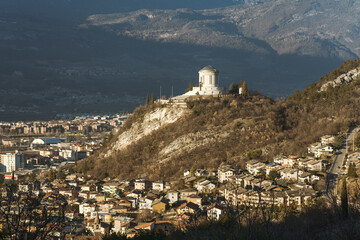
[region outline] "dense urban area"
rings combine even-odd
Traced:
[[[127,115],[117,116],[78,117],[72,120],[33,122],[1,123],[1,179],[2,185],[0,229],[6,229],[19,238],[25,237],[29,228],[34,236],[74,239],[81,236],[95,239],[115,233],[129,238],[145,231],[160,231],[166,234],[175,230],[184,229],[200,219],[208,221],[220,220],[229,210],[238,211],[247,207],[270,206],[289,206],[296,210],[308,205],[315,199],[324,196],[328,191],[338,192],[338,180],[330,178],[332,174],[348,177],[347,182],[357,175],[356,170],[360,163],[359,138],[355,137],[358,128],[350,128],[336,136],[332,135],[323,136],[318,142],[308,146],[308,152],[300,156],[291,156],[279,155],[267,163],[255,160],[260,153],[256,151],[248,153],[248,160],[244,169],[240,169],[224,164],[215,169],[186,169],[181,178],[176,180],[160,179],[151,182],[148,178],[132,179],[119,179],[115,178],[95,179],[88,175],[76,173],[72,170],[77,161],[90,155],[103,144],[109,134],[113,134],[127,120]],[[14,213],[27,213],[16,219],[11,219]],[[39,205],[28,204],[35,199]]]

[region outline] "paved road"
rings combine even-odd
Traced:
[[[336,189],[337,178],[343,165],[348,148],[352,142],[353,139],[356,133],[357,131],[358,133],[359,128],[355,128],[353,127],[349,129],[349,130],[346,137],[346,140],[338,151],[333,163],[327,176],[327,179],[325,189],[325,193],[327,193],[330,191],[334,191],[335,187]]]

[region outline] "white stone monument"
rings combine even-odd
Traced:
[[[207,66],[199,70],[199,85],[195,87],[191,90],[182,95],[177,96],[172,99],[177,100],[181,100],[185,99],[190,96],[203,95],[216,95],[223,94],[225,90],[221,87],[219,87],[219,71],[211,66]]]

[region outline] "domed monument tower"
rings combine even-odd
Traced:
[[[188,97],[190,96],[201,95],[216,95],[223,94],[225,90],[221,87],[219,87],[219,71],[211,66],[207,66],[199,70],[199,83],[198,87],[193,87],[193,89],[185,93],[185,94],[174,97],[173,100],[184,100]]]
[[[218,86],[219,84],[219,71],[211,66],[208,65],[200,70],[198,73],[199,73],[199,89],[201,93],[198,94],[202,95],[212,95],[221,93],[221,92]]]

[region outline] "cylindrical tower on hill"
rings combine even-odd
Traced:
[[[200,91],[202,90],[211,89],[219,86],[219,71],[211,66],[207,66],[199,70],[199,83]]]

